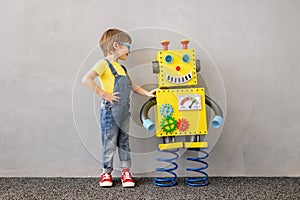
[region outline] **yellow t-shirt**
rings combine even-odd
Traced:
[[[92,69],[98,74],[100,82],[101,85],[103,90],[108,93],[113,93],[115,77],[113,75],[106,60],[102,59],[96,63]],[[111,62],[111,63],[115,69],[118,74],[118,75],[122,75],[125,76],[126,74],[125,70],[122,67],[118,62]]]

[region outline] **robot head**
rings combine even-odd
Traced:
[[[163,50],[157,52],[156,63],[158,67],[156,73],[158,73],[158,88],[171,88],[185,86],[190,86],[197,85],[197,72],[196,68],[195,49],[188,49],[189,40],[185,39],[180,41],[183,46],[183,49],[175,50],[168,50],[168,46],[170,42],[166,40],[162,41]]]

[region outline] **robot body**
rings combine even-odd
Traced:
[[[159,89],[156,93],[157,106],[156,115],[156,137],[168,137],[172,136],[177,137],[199,135],[203,135],[207,133],[206,110],[204,88],[183,88],[179,89]],[[193,146],[198,148],[203,147],[207,147],[207,144],[202,143],[198,143],[198,147],[196,142],[192,143],[193,142],[179,142],[173,143],[169,142],[171,143],[160,144],[158,149],[162,150],[176,148],[189,148]]]

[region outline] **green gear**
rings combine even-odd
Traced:
[[[161,125],[163,131],[165,131],[167,133],[171,133],[177,129],[177,121],[172,117],[165,117],[167,118],[163,118],[160,125]]]

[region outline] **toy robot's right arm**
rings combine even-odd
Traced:
[[[140,114],[140,118],[142,125],[143,123],[144,128],[145,128],[149,131],[150,131],[154,130],[155,126],[155,124],[149,119],[148,114],[149,111],[151,107],[157,104],[156,97],[152,97],[154,98],[149,99],[143,106],[141,109]]]

